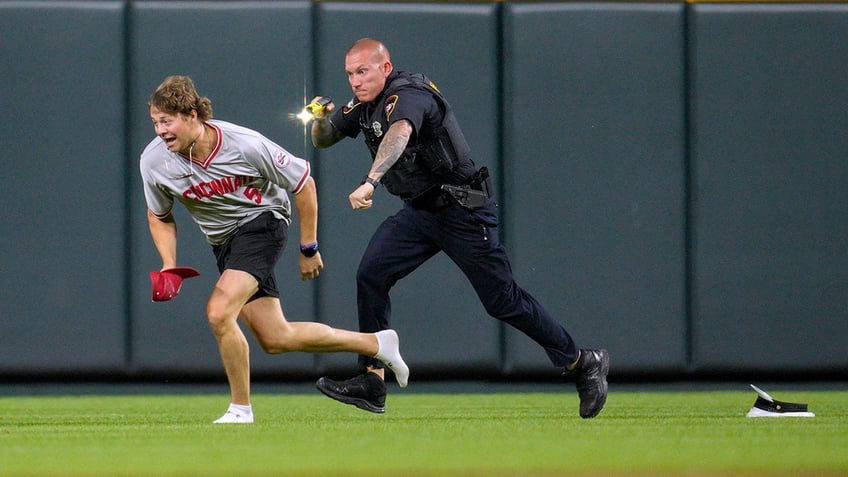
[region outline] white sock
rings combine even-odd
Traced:
[[[396,376],[398,383],[402,388],[408,385],[409,370],[402,358],[399,351],[399,338],[394,330],[389,329],[375,333],[378,343],[378,352],[373,356],[388,366]]]
[[[222,424],[241,423],[246,424],[253,423],[254,419],[251,405],[242,405],[231,403],[226,413],[218,419],[212,422],[216,424]]]
[[[242,405],[231,403],[229,409],[239,414],[247,416],[252,416],[252,405]]]

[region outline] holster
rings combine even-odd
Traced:
[[[493,189],[491,183],[491,179],[487,167],[481,167],[467,184],[458,186],[454,185],[446,184],[441,185],[440,189],[446,192],[456,203],[465,208],[471,210],[475,210],[484,206],[487,201],[493,194]]]

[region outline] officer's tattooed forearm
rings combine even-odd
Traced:
[[[370,175],[373,179],[378,180],[395,164],[406,148],[412,132],[412,127],[408,121],[402,120],[392,124],[381,143],[372,166]]]

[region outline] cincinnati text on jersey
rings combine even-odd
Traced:
[[[200,200],[210,197],[236,193],[242,186],[246,186],[244,196],[258,204],[262,202],[262,195],[260,191],[251,185],[261,179],[247,176],[231,176],[191,185],[181,193],[182,197],[188,200]]]

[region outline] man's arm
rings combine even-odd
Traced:
[[[314,117],[311,128],[311,135],[313,144],[317,149],[326,148],[332,146],[346,137],[343,133],[338,130],[328,119],[328,115],[333,111],[335,106],[333,102],[329,102],[319,114]],[[322,97],[317,97],[312,100],[316,101]]]
[[[170,214],[163,218],[156,217],[148,208],[147,214],[150,233],[156,248],[162,260],[163,264],[162,269],[166,269],[176,267],[177,241],[177,226],[173,216]]]
[[[393,123],[389,128],[379,147],[370,171],[367,176],[377,183],[397,161],[405,150],[413,131],[412,123],[404,119]],[[371,207],[372,203],[371,198],[376,187],[366,181],[348,196],[353,209],[366,209]]]
[[[385,174],[397,161],[405,150],[413,131],[413,127],[409,121],[404,119],[394,122],[389,128],[384,138],[381,142],[368,176],[375,181],[379,181]]]
[[[319,149],[329,147],[337,143],[346,137],[346,136],[335,128],[330,121],[326,119],[313,121],[311,132],[313,145]]]
[[[293,199],[299,223],[300,235],[300,241],[298,245],[317,244],[318,205],[317,204],[317,189],[313,178],[309,177],[306,183],[297,194],[295,194]],[[298,251],[299,257],[299,264],[302,280],[316,278],[323,267],[323,263],[319,251],[312,257],[307,257]]]

